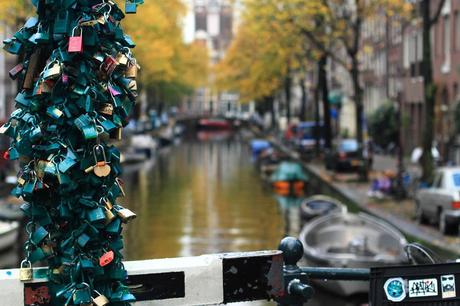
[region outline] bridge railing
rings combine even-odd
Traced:
[[[296,265],[303,255],[303,248],[301,242],[294,238],[285,238],[280,245],[280,250],[253,252],[206,255],[194,257],[124,262],[125,266],[128,271],[128,284],[137,299],[136,306],[147,305],[212,305],[246,301],[269,300],[277,301],[281,305],[301,305],[309,300],[314,294],[314,290],[309,284],[309,279],[369,280],[369,269],[300,268]],[[45,306],[49,304],[50,297],[47,285],[47,268],[35,268],[34,273],[34,279],[29,282],[19,282],[19,269],[9,270],[0,270],[0,297],[1,305],[18,306]]]

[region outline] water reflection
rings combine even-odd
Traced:
[[[126,234],[127,245],[126,254],[128,259],[138,259],[201,255],[207,253],[238,251],[245,251],[276,248],[285,231],[282,214],[271,195],[265,191],[255,176],[246,145],[232,137],[224,138],[219,135],[218,140],[199,142],[190,140],[159,154],[155,167],[137,172],[125,173],[125,180],[129,196],[128,205],[137,211],[139,218],[131,226]]]

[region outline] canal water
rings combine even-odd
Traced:
[[[200,255],[214,253],[276,249],[280,240],[287,235],[297,235],[299,231],[298,207],[285,199],[276,199],[268,187],[264,185],[254,167],[246,140],[242,134],[200,133],[168,148],[161,149],[156,157],[146,164],[125,167],[124,179],[127,194],[126,205],[136,211],[138,218],[127,227],[125,234],[126,245],[125,254],[127,260],[136,260]],[[360,305],[345,301],[328,293],[317,290],[315,297],[308,305],[314,306],[321,305],[349,306]],[[276,305],[269,302],[244,303],[244,305]]]

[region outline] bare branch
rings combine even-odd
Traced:
[[[313,33],[307,30],[303,29],[301,31],[303,35],[305,35],[309,40],[309,41],[313,43],[318,50],[322,52],[328,56],[333,60],[342,66],[346,68],[348,67],[347,63],[340,58],[333,52],[317,39]]]
[[[446,1],[447,0],[441,0],[439,3],[435,14],[431,19],[429,23],[430,27],[432,27],[438,20],[442,11],[442,7],[443,8]],[[429,0],[423,0],[425,1],[425,5],[429,5],[427,4],[431,1]]]

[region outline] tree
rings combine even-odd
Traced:
[[[5,0],[0,0],[0,19],[4,22],[6,26],[16,27],[23,24],[26,19],[33,14],[33,6],[29,0],[17,0],[13,1]]]
[[[369,131],[375,143],[381,147],[385,148],[392,144],[396,145],[398,143],[399,131],[398,121],[397,119],[398,113],[393,103],[386,103],[380,107],[373,113],[370,115],[368,120],[369,124]]]
[[[350,76],[354,94],[353,98],[355,103],[356,111],[357,141],[362,145],[363,141],[363,115],[364,111],[363,102],[363,89],[360,80],[360,54],[363,48],[362,41],[362,30],[364,22],[373,18],[379,18],[383,13],[392,15],[397,12],[404,14],[408,11],[409,7],[403,0],[372,0],[368,1],[360,0],[345,1],[339,0],[313,0],[309,1],[295,0],[284,0],[286,3],[286,7],[290,8],[290,20],[300,28],[302,32],[316,49],[329,57],[334,61],[344,67]]]
[[[259,101],[264,104],[273,102],[276,94],[281,91],[286,99],[286,112],[289,121],[291,114],[291,86],[297,78],[304,86],[305,74],[310,68],[308,64],[311,55],[306,51],[307,47],[299,32],[292,24],[283,22],[284,10],[273,1],[265,1],[247,0],[244,4],[246,9],[243,16],[243,20],[235,38],[225,57],[216,67],[217,75],[216,84],[218,88],[240,92],[242,101]],[[305,110],[306,92],[304,91],[302,106]]]
[[[148,99],[153,103],[161,104],[169,102],[173,103],[181,101],[182,97],[193,93],[193,89],[197,88],[206,84],[208,80],[208,55],[206,47],[195,43],[188,44],[184,43],[181,22],[187,12],[184,3],[179,0],[162,1],[158,0],[145,1],[142,11],[138,12],[138,19],[127,21],[125,27],[139,43],[134,51],[142,67],[140,74],[141,87],[149,92]]]
[[[421,158],[422,172],[422,180],[426,182],[431,182],[434,174],[434,159],[432,153],[432,149],[434,137],[435,115],[435,108],[436,86],[433,79],[433,72],[431,48],[432,46],[431,37],[431,28],[438,20],[445,2],[445,0],[440,0],[436,5],[432,11],[431,8],[431,0],[422,0],[420,8],[421,8],[423,41],[422,75],[424,80],[424,91],[425,101],[424,124],[422,145],[423,149],[423,153]]]

